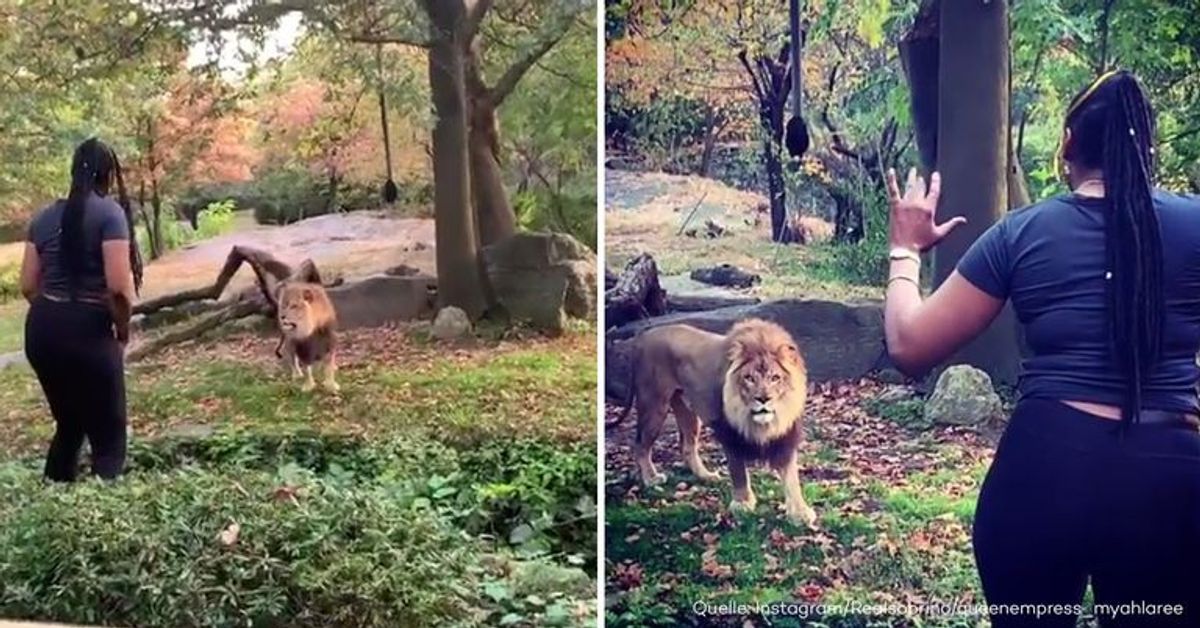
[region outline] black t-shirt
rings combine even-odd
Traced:
[[[108,293],[103,264],[102,242],[113,240],[128,240],[130,236],[129,224],[120,205],[110,198],[93,194],[87,199],[84,210],[83,226],[84,266],[78,281],[77,298],[90,299],[104,299]],[[43,293],[66,298],[70,293],[68,277],[60,249],[61,221],[66,202],[60,199],[39,212],[31,223],[28,234],[28,241],[35,245],[38,252],[41,268],[41,288]]]
[[[980,237],[960,260],[957,271],[975,286],[998,299],[1011,298],[1015,312],[1023,327],[1032,356],[1024,361],[1019,390],[1022,397],[1073,400],[1113,405],[1122,404],[1127,386],[1110,356],[1106,288],[1105,217],[1108,201],[1069,194],[1057,197],[1009,213]],[[1153,196],[1162,231],[1165,310],[1162,354],[1143,384],[1143,408],[1184,411],[1200,409],[1197,399],[1197,353],[1200,348],[1200,199],[1156,190]]]

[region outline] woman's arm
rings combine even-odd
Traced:
[[[41,274],[40,259],[36,246],[31,242],[26,242],[20,275],[20,288],[25,299],[32,304],[40,293],[40,278]]]
[[[127,342],[129,337],[129,325],[132,314],[132,304],[134,300],[134,285],[130,257],[130,240],[107,240],[102,243],[104,271],[117,338],[123,343]]]
[[[933,220],[940,191],[940,175],[933,172],[927,192],[924,181],[912,170],[909,175],[905,193],[901,195],[893,170],[887,177],[891,210],[890,239],[892,248],[912,252],[912,257],[892,256],[885,305],[885,333],[890,357],[902,371],[914,375],[922,373],[948,357],[987,328],[1003,307],[1005,302],[979,289],[957,272],[953,272],[931,296],[923,300],[920,293],[920,270],[919,253],[931,248],[953,229],[965,222],[965,218],[957,217],[938,226]]]

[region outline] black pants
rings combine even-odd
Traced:
[[[92,470],[98,476],[109,479],[119,476],[124,468],[126,452],[126,408],[123,349],[114,337],[112,316],[104,306],[77,302],[68,303],[39,298],[31,306],[26,320],[25,351],[46,396],[56,423],[56,430],[47,455],[45,474],[48,479],[56,481],[73,481],[77,474],[79,453],[86,436],[92,452]]]
[[[1029,400],[1020,402],[1001,441],[980,493],[974,526],[975,556],[988,604],[1007,606],[992,616],[995,628],[1022,626],[1075,626],[1075,614],[1090,580],[1101,626],[1200,626],[1200,432],[1161,425],[1132,426],[1122,437],[1115,421],[1098,418],[1053,400]]]

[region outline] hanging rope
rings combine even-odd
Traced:
[[[393,204],[398,199],[398,188],[393,179],[393,173],[392,158],[390,148],[389,130],[384,84],[384,72],[382,58],[382,43],[377,44],[376,54],[378,77],[378,94],[387,173],[387,179],[381,190],[382,198],[386,204]]]
[[[806,153],[810,145],[809,131],[803,116],[803,70],[802,57],[805,38],[801,30],[801,16],[800,0],[791,0],[789,4],[789,23],[792,81],[792,117],[787,123],[785,133],[785,145],[792,159],[799,159]]]

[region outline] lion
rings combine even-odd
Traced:
[[[651,460],[651,450],[666,421],[668,407],[673,410],[679,428],[681,454],[688,467],[701,481],[712,481],[719,476],[706,468],[697,451],[701,420],[710,427],[726,453],[733,486],[732,510],[753,511],[757,502],[749,480],[748,465],[765,460],[776,472],[784,485],[786,514],[793,523],[815,526],[816,512],[805,501],[799,479],[797,456],[807,392],[807,367],[792,336],[777,324],[759,319],[748,319],[735,324],[726,336],[680,324],[660,326],[643,332],[635,339],[630,390],[623,417],[636,405],[638,419],[635,455],[642,482],[649,487],[666,479]]]
[[[276,352],[294,378],[306,378],[301,390],[312,391],[316,385],[313,375],[313,366],[318,365],[321,371],[322,385],[331,392],[337,392],[341,389],[335,380],[336,370],[336,313],[325,289],[319,282],[312,282],[288,280],[280,283],[276,293],[278,323],[281,336]]]

